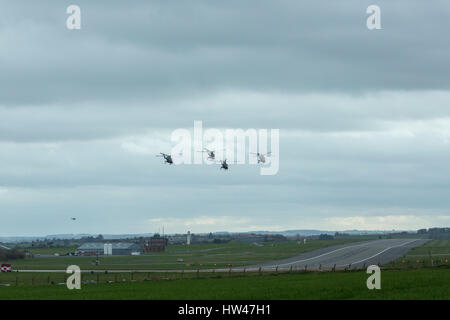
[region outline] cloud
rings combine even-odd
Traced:
[[[414,230],[439,226],[450,224],[450,216],[437,216],[433,217],[427,216],[403,215],[386,215],[384,216],[359,216],[341,217],[325,218],[326,222],[329,223],[332,228],[340,230],[352,229],[367,230]]]
[[[170,229],[179,231],[184,230],[191,230],[198,233],[199,232],[225,231],[230,229],[247,230],[248,226],[253,219],[243,217],[223,216],[197,216],[199,217],[183,218],[153,218],[148,220],[149,224],[153,226],[157,225],[167,227],[169,231]]]
[[[5,13],[0,26],[0,47],[9,49],[1,52],[0,101],[9,106],[29,104],[42,105],[92,101],[120,101],[178,98],[237,89],[241,90],[285,93],[335,91],[353,93],[386,90],[448,90],[450,65],[446,54],[450,48],[445,40],[450,21],[436,12],[447,10],[449,5],[445,0],[435,1],[434,6],[421,2],[411,8],[408,1],[379,1],[382,10],[383,30],[370,32],[365,25],[366,9],[370,1],[348,0],[345,5],[322,0],[304,4],[292,0],[278,1],[209,1],[199,0],[194,3],[187,1],[137,1],[132,5],[110,0],[108,7],[89,1],[80,0],[78,4],[82,11],[82,30],[70,31],[65,28],[66,8],[71,2],[42,1],[32,8],[28,3],[6,3],[2,8]]]
[[[107,7],[92,1],[78,0],[82,13],[82,30],[70,31],[65,28],[67,1],[44,1],[35,6],[25,2],[9,2],[2,5],[3,16],[0,20],[0,110],[0,173],[2,217],[0,233],[35,234],[70,232],[116,233],[145,232],[160,220],[176,229],[256,230],[260,229],[346,227],[352,224],[363,227],[392,226],[414,227],[447,222],[449,199],[450,86],[447,32],[450,21],[442,15],[450,6],[446,0],[410,5],[409,0],[379,1],[382,12],[382,31],[368,31],[365,24],[368,1],[352,0],[340,4],[327,1],[301,2],[292,0],[270,1],[165,0],[124,2],[110,0]],[[230,172],[221,172],[217,166],[166,166],[154,154],[171,151],[170,133],[177,128],[192,128],[194,120],[202,120],[205,128],[280,129],[280,172],[274,177],[261,177],[257,166],[230,165]],[[67,224],[66,215],[81,217],[78,224]]]
[[[291,130],[321,132],[359,132],[385,131],[395,127],[403,126],[402,131],[407,132],[413,124],[418,131],[421,121],[423,129],[429,129],[431,125],[437,125],[436,130],[443,130],[450,116],[448,105],[450,101],[450,93],[446,91],[397,91],[375,92],[362,95],[355,95],[325,92],[320,94],[274,93],[237,90],[191,97],[184,99],[175,98],[162,102],[158,100],[138,101],[128,101],[125,108],[120,101],[111,102],[67,103],[61,106],[57,105],[9,107],[0,105],[0,117],[5,120],[0,129],[0,141],[15,142],[60,142],[67,141],[111,139],[126,136],[140,136],[152,134],[155,138],[162,139],[162,134],[169,133],[177,128],[192,128],[194,120],[202,120],[205,127],[222,128],[278,128],[284,131]]]

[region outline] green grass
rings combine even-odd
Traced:
[[[430,254],[434,255],[439,254],[441,255],[450,254],[450,239],[440,239],[436,240],[433,240],[428,242],[421,246],[412,249],[406,254],[409,255],[430,255]]]
[[[440,265],[449,265],[450,257],[450,239],[440,239],[438,240],[432,240],[427,242],[421,246],[413,248],[407,252],[405,256],[401,257],[390,263],[385,266],[416,268]]]
[[[383,270],[381,274],[381,290],[368,290],[366,286],[367,275],[364,271],[341,272],[319,272],[267,275],[248,274],[239,276],[224,274],[217,274],[212,278],[205,279],[163,280],[156,281],[89,284],[83,284],[81,290],[68,290],[65,286],[49,285],[0,287],[0,299],[450,299],[450,287],[449,268],[428,268],[426,269],[396,270]]]
[[[99,257],[100,263],[97,267],[94,263],[95,257],[54,257],[42,258],[36,257],[13,261],[12,264],[14,269],[62,270],[73,264],[77,265],[83,270],[105,269],[110,270],[129,270],[166,269],[170,270],[181,269],[223,268],[231,265],[235,267],[260,263],[265,261],[283,259],[320,248],[370,239],[366,237],[354,237],[346,239],[310,241],[300,245],[295,241],[275,242],[264,242],[259,246],[249,243],[234,241],[223,244],[194,244],[190,246],[176,245],[168,246],[166,252],[151,253],[139,256],[125,256]],[[177,259],[183,259],[183,262],[178,262]]]

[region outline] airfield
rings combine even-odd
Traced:
[[[12,262],[13,273],[0,273],[0,299],[197,299],[450,299],[449,269],[450,241],[446,239],[438,240],[402,238],[353,237],[348,239],[311,241],[305,244],[294,241],[258,243],[260,244],[233,242],[218,244],[193,244],[189,246],[171,245],[163,252],[137,256],[121,256],[99,257],[100,265],[92,264],[93,257],[52,256],[53,249],[35,249],[35,257]],[[65,269],[71,264],[80,265],[82,272],[82,290],[67,290]],[[381,290],[368,290],[366,286],[368,275],[364,268],[372,264],[380,264],[382,279]]]
[[[333,245],[310,251],[281,260],[272,260],[257,264],[241,265],[250,262],[252,257],[244,261],[240,252],[234,255],[231,254],[230,247],[203,249],[204,255],[201,262],[181,263],[167,262],[170,268],[157,268],[164,265],[162,260],[160,264],[144,263],[150,261],[139,257],[129,257],[130,262],[135,261],[132,269],[120,268],[117,264],[112,268],[101,268],[102,264],[96,268],[83,265],[82,272],[114,273],[135,272],[154,272],[158,273],[165,272],[231,272],[253,271],[292,270],[302,269],[311,270],[321,270],[361,268],[373,264],[379,265],[389,263],[402,256],[411,249],[425,244],[429,239],[381,239],[359,242],[352,242],[340,245]],[[26,272],[63,273],[66,269],[57,269],[58,263],[51,265],[45,263],[45,259],[49,259],[53,262],[58,262],[64,259],[71,264],[77,264],[77,262],[85,262],[93,259],[84,257],[54,257],[47,255],[38,260],[44,262],[39,269],[28,268],[22,270],[19,265],[15,272]],[[224,256],[228,258],[229,263],[222,267],[217,267],[211,268],[211,263],[214,259],[222,261]],[[116,260],[128,257],[106,257],[101,259],[106,263],[112,259]],[[221,249],[227,250],[220,256],[220,252],[215,254],[210,253]],[[250,256],[253,254],[247,251],[242,254]],[[170,255],[158,255],[162,257],[173,257]],[[53,268],[42,268],[42,266],[52,266]],[[264,256],[270,259],[270,255]],[[177,256],[185,256],[180,254]]]

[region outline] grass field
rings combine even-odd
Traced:
[[[400,267],[404,266],[409,267],[425,267],[445,264],[449,264],[450,256],[450,239],[439,239],[437,240],[432,240],[420,246],[413,248],[407,252],[405,256],[397,259],[391,263],[387,264],[387,266],[393,266]]]
[[[395,270],[383,270],[381,276],[381,290],[368,290],[366,286],[367,275],[364,271],[341,272],[316,272],[285,274],[272,274],[266,275],[250,274],[237,276],[218,274],[209,278],[131,282],[130,281],[113,283],[83,284],[81,290],[68,290],[65,286],[51,285],[20,286],[0,287],[0,299],[450,299],[450,268],[427,268],[425,269]]]
[[[412,249],[406,254],[409,255],[424,255],[422,256],[431,255],[450,255],[450,239],[439,239],[435,240],[432,240],[428,242],[421,246]]]
[[[175,273],[170,271],[162,273],[82,273],[83,283],[82,290],[68,290],[65,285],[67,275],[63,273],[0,273],[0,299],[450,299],[450,265],[447,260],[450,247],[450,240],[434,240],[411,250],[402,258],[387,266],[382,271],[382,290],[368,290],[366,286],[367,275],[364,271],[334,272],[300,272],[273,274],[265,273],[229,273],[195,272]],[[194,270],[207,268],[248,265],[264,261],[284,258],[320,248],[357,241],[369,240],[370,238],[359,237],[350,239],[315,241],[299,245],[296,241],[254,244],[235,242],[223,244],[196,244],[189,246],[169,246],[166,252],[140,256],[100,257],[100,266],[91,264],[95,257],[67,257],[29,258],[13,262],[13,267],[17,269],[66,269],[69,264],[77,264],[84,270],[107,269],[113,270],[122,269],[140,270],[145,269],[175,269]],[[442,266],[436,267],[438,260]],[[424,268],[433,265],[435,268]]]
[[[235,241],[223,244],[194,244],[189,246],[181,245],[174,245],[168,246],[165,252],[152,253],[139,256],[120,256],[100,257],[98,267],[94,262],[97,257],[70,257],[66,256],[56,257],[36,257],[13,261],[13,269],[34,270],[62,270],[73,264],[78,265],[83,270],[94,270],[98,269],[117,270],[174,269],[193,269],[216,268],[233,267],[260,263],[264,261],[280,259],[291,257],[301,253],[325,247],[366,240],[374,238],[370,237],[355,237],[338,240],[317,240],[298,245],[297,241],[273,242],[263,242],[257,245]]]

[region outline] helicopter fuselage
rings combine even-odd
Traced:
[[[166,161],[166,163],[171,164],[173,164],[173,161],[171,156],[169,155],[168,155],[164,156],[164,157]]]

